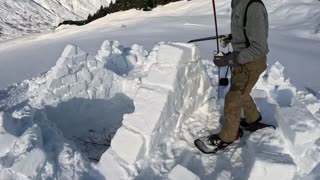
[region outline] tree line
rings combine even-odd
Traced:
[[[58,27],[61,25],[65,24],[72,25],[77,25],[79,26],[87,24],[95,20],[105,16],[109,14],[121,11],[125,11],[130,9],[134,9],[146,11],[151,11],[151,10],[159,5],[165,5],[171,2],[181,1],[179,0],[116,0],[115,3],[111,2],[108,7],[104,7],[102,5],[99,10],[94,14],[93,15],[89,14],[87,18],[88,19],[75,21],[73,20],[66,20],[60,23],[59,23]]]

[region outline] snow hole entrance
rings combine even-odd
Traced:
[[[124,114],[134,113],[134,107],[133,100],[124,94],[118,93],[107,100],[101,99],[91,99],[75,98],[66,102],[62,102],[55,107],[47,106],[46,109],[48,119],[56,124],[66,138],[74,142],[79,149],[91,160],[97,162],[100,160],[102,154],[109,148],[111,140],[114,136],[116,132],[122,125],[123,118]]]

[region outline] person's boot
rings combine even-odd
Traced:
[[[242,129],[247,129],[259,124],[260,121],[262,121],[262,118],[261,113],[257,120],[251,123],[247,123],[245,118],[241,118],[240,121],[240,127],[244,128]]]
[[[213,134],[209,136],[209,141],[212,146],[215,146],[219,149],[223,149],[225,148],[241,137],[243,136],[243,132],[242,129],[239,129],[236,139],[232,142],[226,142],[221,139],[218,134]]]
[[[240,122],[240,127],[244,130],[252,132],[254,132],[260,129],[262,129],[268,127],[273,127],[271,128],[276,129],[276,127],[272,125],[261,123],[262,119],[261,114],[256,121],[252,123],[248,124],[243,117]]]

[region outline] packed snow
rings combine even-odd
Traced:
[[[252,92],[263,118],[263,122],[275,125],[277,129],[267,128],[251,133],[245,132],[244,137],[216,155],[206,155],[199,152],[192,143],[196,138],[218,132],[223,118],[223,97],[229,87],[218,88],[218,68],[213,65],[211,59],[213,47],[212,42],[195,44],[173,43],[175,41],[188,41],[191,36],[196,38],[212,34],[211,1],[200,0],[178,2],[157,8],[151,12],[142,12],[133,10],[114,14],[82,27],[67,27],[58,31],[25,37],[0,43],[0,88],[15,83],[0,91],[0,179],[128,179],[147,180],[152,179],[229,180],[262,179],[315,180],[320,179],[320,110],[318,69],[319,65],[317,49],[320,43],[317,23],[320,17],[319,2],[315,0],[291,0],[264,1],[270,14],[270,44],[269,67],[262,75]],[[218,15],[220,31],[228,33],[230,1],[217,1]],[[297,13],[304,14],[298,18],[290,18]],[[110,38],[122,40],[118,41],[104,40]]]

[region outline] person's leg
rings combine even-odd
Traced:
[[[265,70],[267,66],[266,67],[266,62],[262,60],[260,60],[258,61],[253,63],[245,66],[247,72],[248,70],[249,74],[249,80],[242,98],[242,107],[244,114],[246,122],[247,123],[249,124],[255,122],[259,117],[261,115],[257,108],[257,107],[253,99],[250,95],[250,93],[253,88],[257,82],[260,76]],[[252,69],[255,68],[257,69]]]
[[[250,121],[255,121],[260,115],[254,102],[250,95],[252,89],[256,83],[259,78],[260,74],[266,69],[265,61],[258,60],[258,62],[254,62],[247,65],[242,65],[241,67],[237,67],[232,70],[232,74],[231,85],[230,89],[225,98],[224,117],[224,121],[222,129],[218,136],[224,141],[227,142],[233,142],[236,138],[239,130],[241,109],[243,107],[245,115]]]
[[[229,92],[227,93],[225,97],[224,114],[224,120],[222,128],[220,134],[219,132],[219,137],[225,142],[233,142],[236,138],[239,129],[240,123],[240,118],[242,103],[243,92],[248,81],[249,75],[244,69],[242,65],[241,67],[236,67],[232,69],[231,84],[231,86]]]

